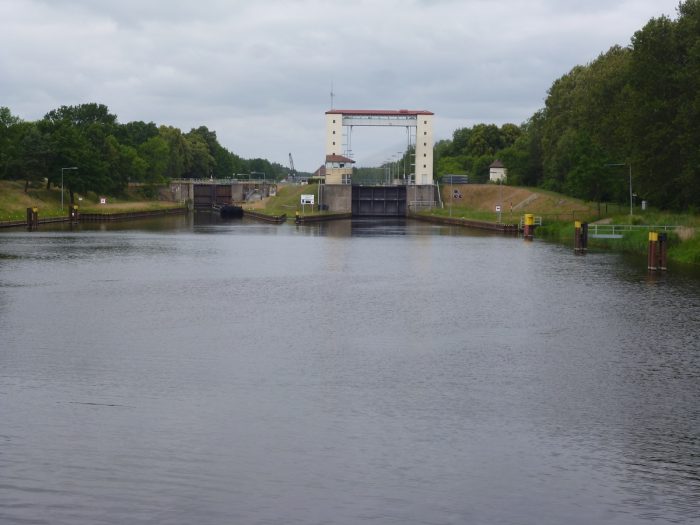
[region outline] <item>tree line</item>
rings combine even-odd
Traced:
[[[628,47],[614,46],[589,64],[577,66],[554,82],[548,91],[544,106],[519,127],[509,124],[500,127],[482,124],[454,131],[453,139],[437,143],[435,149],[436,176],[440,177],[448,173],[469,174],[476,182],[488,179],[488,165],[495,159],[501,160],[508,169],[508,184],[538,186],[592,201],[625,201],[628,197],[628,174],[631,168],[633,190],[636,196],[664,208],[697,211],[700,201],[700,0],[687,0],[679,4],[675,20],[664,16],[652,19],[632,37]]]
[[[186,133],[175,127],[137,121],[121,124],[105,105],[94,103],[62,107],[49,112],[39,121],[25,121],[12,114],[9,108],[0,106],[0,179],[25,180],[27,185],[45,182],[48,187],[59,184],[63,175],[64,184],[70,195],[92,191],[109,195],[122,195],[130,182],[143,183],[147,189],[174,178],[229,178],[238,173],[264,173],[267,179],[278,180],[288,175],[288,168],[264,159],[244,159],[224,148],[217,140],[216,132],[203,125]],[[78,167],[74,170],[60,170],[67,167]]]

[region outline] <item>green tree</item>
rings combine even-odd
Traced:
[[[180,130],[171,126],[161,126],[159,129],[159,136],[165,141],[168,146],[168,161],[165,176],[168,178],[180,178],[186,176],[190,168],[191,162],[191,154],[188,143]]]
[[[187,172],[187,176],[191,178],[206,178],[213,177],[214,173],[213,171],[215,162],[214,158],[211,154],[208,146],[203,137],[196,133],[191,133],[185,136],[185,140],[190,154],[190,163]]]
[[[18,174],[26,181],[25,186],[25,193],[28,189],[30,184],[39,182],[48,176],[48,171],[50,155],[50,149],[46,136],[41,133],[35,122],[26,122],[21,125],[22,129],[21,136],[19,143],[20,158]]]
[[[514,143],[498,153],[500,159],[508,169],[508,184],[513,185],[537,186],[542,180],[542,131],[544,120],[544,109],[536,113],[521,127],[521,131]]]
[[[165,180],[170,158],[170,154],[168,145],[164,138],[159,135],[150,138],[140,145],[137,150],[140,157],[145,163],[145,170],[141,181],[151,184],[158,184]]]
[[[19,155],[18,148],[18,142],[19,126],[22,120],[12,114],[9,108],[5,107],[0,107],[0,178],[9,178],[12,172],[13,167],[16,163]]]
[[[88,103],[75,106],[62,106],[57,109],[49,111],[45,116],[44,119],[51,122],[59,122],[68,123],[80,128],[86,128],[93,124],[97,124],[106,128],[111,132],[116,125],[117,121],[116,115],[110,113],[108,107],[102,104],[92,103]]]
[[[121,144],[137,148],[150,139],[159,136],[159,131],[155,123],[152,122],[146,123],[142,121],[132,121],[118,126],[114,134]]]
[[[632,40],[631,81],[633,88],[631,102],[635,109],[630,120],[632,139],[635,188],[644,196],[657,204],[682,209],[695,205],[700,198],[699,162],[700,134],[697,124],[700,113],[698,86],[700,82],[700,8],[698,0],[690,0],[679,5],[679,18],[675,21],[662,17],[650,20],[642,30],[636,32]]]

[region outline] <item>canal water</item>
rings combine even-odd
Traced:
[[[0,524],[576,524],[699,523],[700,512],[700,278],[674,266],[666,275],[648,276],[644,259],[609,253],[574,256],[570,247],[414,222],[338,222],[315,226],[269,225],[244,221],[227,223],[202,215],[128,223],[0,233]]]

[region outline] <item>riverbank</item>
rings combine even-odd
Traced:
[[[540,189],[483,184],[440,185],[441,207],[412,216],[424,220],[436,221],[468,227],[476,227],[501,231],[505,225],[518,225],[523,214],[530,213],[542,218],[542,226],[537,227],[536,236],[557,242],[573,245],[574,221],[622,224],[679,226],[669,237],[668,260],[700,266],[700,217],[692,214],[673,214],[656,211],[635,209],[632,217],[624,205],[590,203]],[[59,188],[32,187],[25,191],[24,183],[19,181],[0,181],[0,226],[21,226],[26,224],[26,208],[38,208],[40,223],[67,220],[68,211],[67,192],[62,197]],[[170,201],[147,199],[135,189],[120,198],[107,198],[103,204],[99,195],[94,194],[80,195],[77,203],[84,220],[117,220],[169,213],[182,213],[182,204]],[[301,194],[312,194],[318,199],[318,185],[280,185],[277,195],[243,206],[249,216],[273,222],[293,221],[298,211],[305,221],[323,220],[328,212],[315,210],[312,206],[300,207]],[[646,231],[626,232],[621,239],[589,239],[589,248],[644,254],[647,250],[648,236]]]
[[[696,233],[700,228],[700,217],[692,214],[673,214],[650,209],[646,210],[636,209],[631,217],[628,206],[618,204],[586,202],[553,192],[532,188],[502,186],[490,184],[478,185],[441,185],[443,207],[421,213],[422,216],[439,218],[443,221],[458,219],[455,224],[461,221],[467,226],[469,221],[479,221],[493,224],[504,223],[518,224],[524,214],[529,213],[541,218],[543,224],[537,227],[535,236],[573,246],[575,221],[593,223],[624,224],[660,226],[677,226],[669,236],[668,260],[687,264],[700,265],[700,236]],[[605,239],[589,238],[589,248],[643,254],[648,252],[648,229],[642,229],[638,231],[625,232],[621,239]]]
[[[49,220],[58,221],[67,220],[69,205],[67,192],[64,193],[62,201],[60,188],[31,187],[25,192],[24,182],[16,181],[0,181],[0,226],[23,225],[26,221],[27,208],[38,208],[40,223]],[[97,216],[108,216],[115,219],[120,216],[149,213],[153,214],[170,213],[183,208],[182,203],[162,200],[146,199],[136,191],[131,191],[120,198],[107,197],[103,204],[99,195],[92,193],[81,195],[76,203],[81,215],[86,216],[91,215],[95,221]]]
[[[627,215],[610,216],[596,222],[603,224],[630,224],[640,226],[649,225],[651,228],[624,232],[622,238],[609,239],[589,237],[588,244],[589,249],[609,250],[629,253],[646,254],[648,249],[648,231],[659,231],[661,226],[677,226],[673,230],[668,232],[668,260],[685,264],[700,265],[700,237],[697,232],[700,228],[700,218],[694,215],[651,212],[645,213],[641,211],[631,217]],[[549,221],[537,228],[536,236],[573,246],[574,240],[574,223],[570,221]]]

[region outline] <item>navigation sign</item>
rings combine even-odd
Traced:
[[[301,204],[304,205],[308,204],[313,205],[314,203],[314,199],[315,195],[313,194],[302,194],[301,197]]]
[[[501,211],[501,207],[500,205],[496,205],[495,210],[496,212],[500,213]]]

